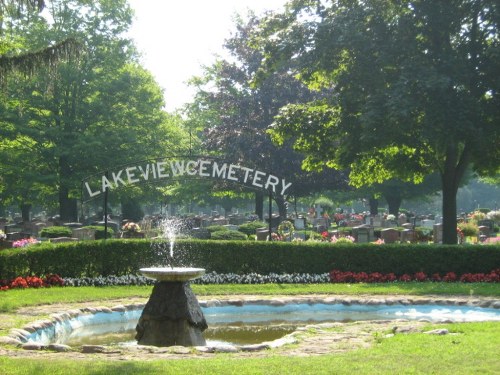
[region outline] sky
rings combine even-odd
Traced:
[[[246,15],[248,8],[259,14],[266,10],[274,10],[281,9],[286,0],[128,0],[135,13],[135,17],[130,34],[142,56],[142,65],[152,73],[158,83],[164,90],[167,111],[173,111],[192,99],[194,92],[186,84],[188,79],[202,72],[201,65],[210,65],[215,60],[215,55],[223,52],[223,43],[235,28],[233,19],[235,14]]]

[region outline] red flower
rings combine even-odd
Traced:
[[[405,282],[409,282],[413,280],[412,279],[411,276],[407,274],[403,274],[403,275],[399,277],[399,281]]]
[[[457,277],[455,273],[453,272],[449,272],[444,276],[442,280],[446,282],[453,282],[457,280]]]
[[[21,277],[17,277],[11,282],[10,287],[11,288],[28,288],[28,284],[25,279]]]

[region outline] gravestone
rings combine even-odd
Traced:
[[[358,243],[366,243],[371,242],[374,238],[374,230],[372,226],[368,225],[364,225],[358,226],[353,228],[353,236]]]
[[[377,215],[372,218],[372,224],[370,224],[374,227],[381,227],[382,225],[382,219],[381,217]]]
[[[96,230],[91,228],[76,228],[72,229],[72,236],[73,238],[77,238],[79,240],[94,240],[95,236]]]
[[[429,228],[433,228],[433,227],[435,223],[435,221],[431,219],[425,219],[421,221],[421,226]]]
[[[295,229],[300,230],[305,229],[305,218],[303,218],[299,217],[299,218],[294,219],[294,223]]]
[[[495,222],[492,220],[487,219],[483,220],[479,220],[478,222],[478,226],[484,226],[488,227],[490,232],[488,233],[492,233],[494,229]]]
[[[416,241],[416,237],[415,232],[413,229],[404,229],[401,233],[401,242],[414,242]]]
[[[381,230],[381,237],[384,241],[384,243],[395,243],[399,241],[400,241],[400,232],[397,230],[393,228],[386,228]]]
[[[434,224],[433,227],[433,239],[434,243],[442,243],[443,237],[443,224],[439,223],[440,224]]]

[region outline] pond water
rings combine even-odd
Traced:
[[[457,322],[488,321],[500,321],[500,309],[471,306],[427,305],[367,305],[321,304],[294,303],[279,306],[252,304],[237,306],[228,305],[202,308],[209,327],[204,333],[208,345],[219,343],[239,345],[252,344],[275,340],[295,331],[297,327],[321,322],[347,322],[373,320],[388,320],[401,319],[416,320],[425,319],[432,322],[448,321]],[[127,312],[99,313],[82,316],[56,328],[51,340],[46,334],[44,339],[77,347],[83,345],[107,345],[114,344],[135,345],[135,327],[142,310],[136,310]]]

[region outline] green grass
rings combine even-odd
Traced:
[[[409,283],[357,284],[270,284],[248,285],[243,284],[217,285],[192,285],[193,292],[199,296],[251,294],[260,295],[304,295],[311,294],[350,295],[354,296],[359,295],[442,295],[490,296],[495,297],[500,296],[500,285],[493,283],[442,283],[420,282],[407,282]],[[60,303],[73,303],[91,301],[103,301],[115,299],[137,297],[148,298],[153,286],[118,286],[116,287],[71,287],[63,288],[59,287],[36,289],[16,289],[0,292],[0,312],[12,312],[21,307],[36,305]]]
[[[220,354],[211,359],[200,359],[194,358],[174,360],[136,361],[106,361],[89,358],[88,360],[70,360],[58,359],[44,360],[0,357],[0,368],[3,375],[26,374],[104,374],[108,375],[117,374],[123,375],[132,374],[268,374],[379,374],[500,374],[500,361],[498,361],[498,349],[500,345],[500,322],[494,323],[470,323],[438,325],[449,329],[451,334],[442,336],[419,334],[399,334],[392,338],[382,339],[380,343],[366,349],[361,349],[339,354],[310,357],[289,357],[273,356],[266,358],[236,358],[230,355]]]
[[[176,360],[129,361],[100,360],[89,355],[88,359],[76,360],[64,359],[64,354],[54,356],[49,359],[20,358],[0,356],[0,375],[38,374],[49,374],[120,374],[181,374],[185,373],[208,374],[351,374],[499,374],[498,348],[500,348],[500,321],[479,323],[442,324],[428,328],[446,327],[452,334],[441,336],[418,334],[399,334],[391,338],[380,338],[373,347],[342,353],[312,357],[293,357],[276,355],[260,358],[240,358],[227,354],[217,354],[211,359],[190,357]],[[325,294],[336,295],[439,295],[443,296],[464,295],[499,297],[500,291],[499,284],[421,283],[409,283],[379,284],[356,284],[278,285],[274,284],[256,285],[192,285],[193,290],[198,296],[250,294],[267,296],[274,295]],[[138,287],[94,287],[11,290],[0,293],[0,310],[12,315],[20,307],[57,303],[67,303],[91,301],[103,301],[121,298],[147,298],[151,292],[152,286]]]

